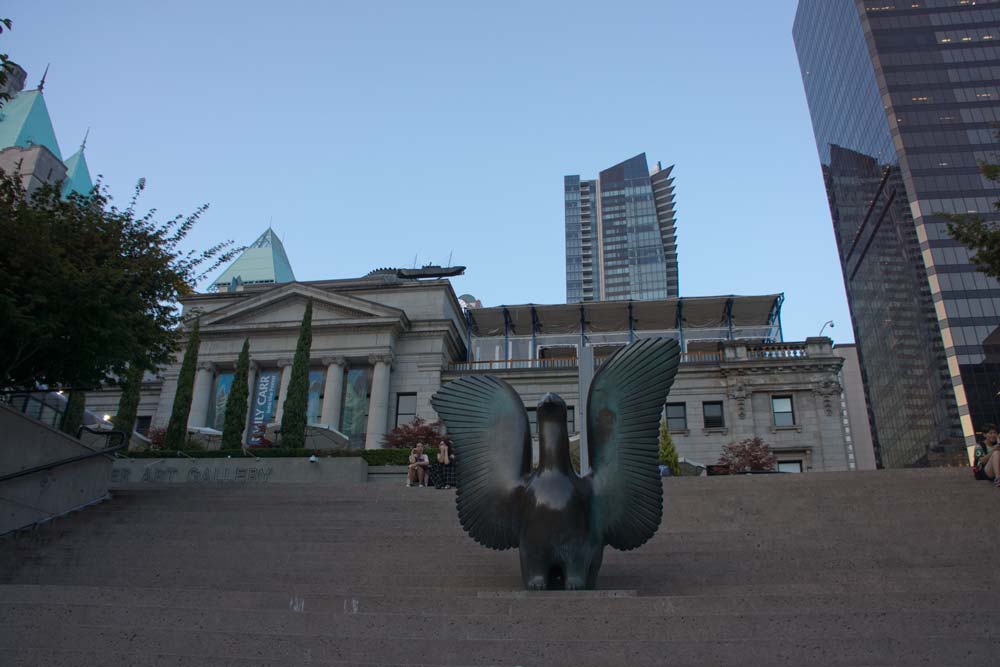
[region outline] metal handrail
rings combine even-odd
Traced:
[[[0,477],[0,483],[21,477],[29,475],[97,457],[112,454],[126,447],[124,443],[101,450],[92,451],[84,454],[64,459],[8,474]]]
[[[105,436],[105,444],[107,445],[115,439],[117,439],[120,446],[126,444],[126,434],[122,431],[99,429],[95,429],[89,426],[81,425],[77,430],[76,436],[79,440],[84,431],[96,435],[101,435]]]

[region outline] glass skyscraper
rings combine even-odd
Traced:
[[[975,270],[968,250],[948,235],[945,222],[934,213],[978,214],[988,219],[1000,219],[991,202],[1000,199],[1000,189],[978,173],[980,161],[998,162],[994,123],[1000,120],[1000,2],[979,0],[799,0],[793,33],[825,182],[861,364],[879,464],[886,468],[962,461],[984,423],[1000,421],[1000,328],[1000,284]]]
[[[577,175],[565,177],[566,271],[567,303],[607,300],[642,300],[678,297],[678,279],[672,166],[664,169],[657,163],[651,173],[644,153],[602,171],[597,180],[583,180]]]

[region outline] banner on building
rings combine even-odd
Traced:
[[[275,411],[275,405],[280,379],[280,371],[261,371],[258,377],[252,398],[252,416],[249,440],[250,445],[262,445],[265,426],[273,420]]]
[[[228,398],[231,392],[234,378],[234,373],[222,373],[217,377],[215,390],[213,394],[211,416],[208,422],[209,427],[222,431],[224,427]]]
[[[309,370],[309,380],[307,410],[307,423],[312,424],[319,423],[321,418],[322,402],[322,398],[324,386],[324,370]]]

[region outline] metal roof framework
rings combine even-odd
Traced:
[[[614,301],[545,305],[530,304],[468,309],[468,320],[472,335],[481,337],[503,335],[505,331],[510,335],[526,336],[532,334],[590,332],[596,333],[657,331],[682,329],[759,327],[772,326],[779,322],[783,295],[690,297],[650,301]]]
[[[713,332],[725,332],[711,337],[734,339],[740,330],[768,333],[762,336],[766,343],[782,339],[780,316],[784,294],[772,295],[691,297],[648,301],[612,301],[545,305],[529,304],[467,309],[466,314],[466,346],[471,350],[473,337],[482,338],[503,337],[505,351],[511,338],[531,337],[532,349],[537,349],[537,337],[542,336],[579,336],[580,344],[585,344],[589,336],[623,334],[629,342],[651,332],[676,332],[683,347],[686,337]]]

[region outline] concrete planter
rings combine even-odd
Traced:
[[[320,458],[313,462],[308,458],[211,458],[115,459],[111,475],[111,489],[157,484],[237,484],[268,485],[289,483],[327,486],[364,483],[368,480],[368,464],[360,457]]]

